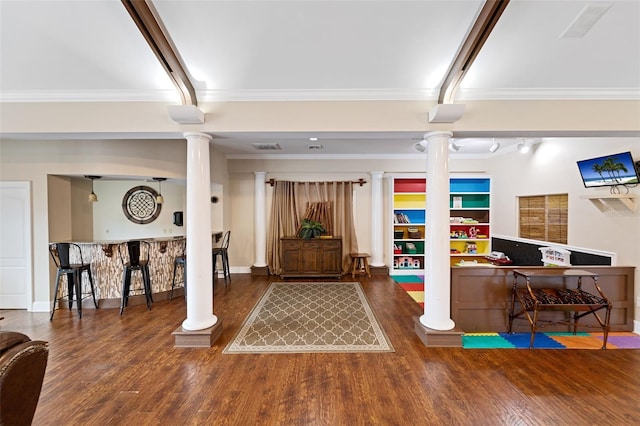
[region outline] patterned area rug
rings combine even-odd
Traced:
[[[295,353],[318,352],[393,352],[394,349],[377,320],[359,283],[309,282],[273,282],[268,288],[232,340],[222,352],[226,354],[247,353]]]

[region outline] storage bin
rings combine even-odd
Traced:
[[[411,243],[407,243],[405,247],[406,249],[406,253],[411,254],[417,254],[417,249],[415,244]]]
[[[404,237],[404,230],[394,230],[394,238],[397,239],[403,239]]]
[[[411,227],[406,231],[408,231],[408,235],[410,239],[421,239],[422,237],[422,235],[419,229],[417,228]]]

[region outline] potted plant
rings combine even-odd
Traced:
[[[298,234],[299,237],[305,239],[315,238],[327,232],[321,223],[310,219],[304,218]]]

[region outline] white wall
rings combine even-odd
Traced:
[[[135,238],[158,238],[180,236],[185,235],[185,227],[173,226],[173,211],[185,211],[185,187],[183,183],[176,184],[166,181],[162,183],[162,194],[164,198],[160,214],[157,219],[148,224],[140,224],[134,223],[127,219],[122,208],[124,194],[132,188],[139,186],[151,187],[157,192],[159,188],[157,182],[151,182],[128,180],[121,181],[95,181],[94,190],[98,197],[99,201],[93,204],[93,240],[97,241],[120,240]]]

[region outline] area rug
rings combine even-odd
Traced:
[[[352,282],[272,282],[232,340],[222,352],[226,354],[251,353],[296,353],[319,352],[393,352],[394,349],[376,318],[359,283]]]
[[[568,332],[537,332],[534,341],[534,349],[601,349],[603,340],[603,333],[595,333],[579,332],[575,334]],[[490,349],[499,348],[528,349],[531,333],[465,333],[462,338],[464,348],[471,349]],[[607,341],[607,349],[640,349],[640,335],[630,332],[610,332]]]

